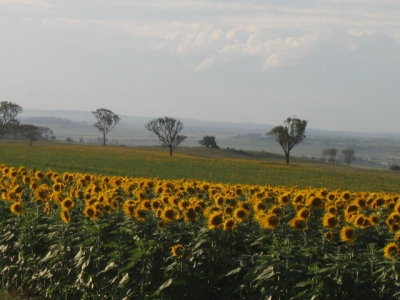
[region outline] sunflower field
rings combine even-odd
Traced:
[[[171,180],[152,178],[135,178],[66,172],[44,171],[0,165],[0,281],[2,289],[15,291],[42,299],[400,299],[400,249],[400,194],[281,186],[229,184],[214,183],[189,179]]]

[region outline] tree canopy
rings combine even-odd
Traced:
[[[97,121],[94,125],[102,134],[103,136],[103,145],[106,145],[106,135],[119,123],[120,119],[120,117],[116,114],[110,110],[104,108],[100,108],[93,112],[92,112],[95,117]]]
[[[7,130],[14,126],[17,126],[19,123],[17,119],[16,120],[17,115],[21,113],[22,111],[22,107],[15,103],[10,102],[6,101],[1,101],[0,104],[0,139],[3,137]]]
[[[347,165],[350,166],[351,162],[355,160],[355,156],[354,158],[355,153],[354,149],[350,148],[345,148],[347,149],[342,150],[342,154],[344,155],[344,160]]]
[[[145,128],[154,133],[158,138],[163,146],[168,147],[170,156],[172,156],[173,152],[183,140],[184,140],[188,137],[178,134],[183,130],[183,125],[181,121],[170,117],[166,117],[162,118],[158,118],[151,121],[145,125]]]
[[[333,163],[337,162],[336,161],[336,157],[338,150],[335,148],[328,148],[323,150],[323,156],[326,157],[327,157],[328,162]]]
[[[290,152],[294,146],[302,142],[305,137],[305,131],[307,124],[307,120],[301,120],[297,118],[288,118],[284,121],[284,125],[277,126],[271,129],[266,135],[272,135],[275,139],[281,146],[285,154],[286,162],[288,165],[290,162]]]
[[[204,136],[199,142],[200,144],[208,148],[217,149],[221,148],[217,145],[216,140],[214,136]]]

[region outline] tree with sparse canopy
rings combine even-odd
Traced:
[[[328,148],[323,150],[323,156],[327,157],[328,162],[335,163],[336,163],[336,157],[338,150],[335,148]]]
[[[17,115],[22,112],[22,107],[21,107],[17,104],[11,102],[5,101],[1,101],[0,104],[0,139],[1,139],[9,128],[18,126],[19,122],[16,119]]]
[[[23,124],[19,126],[18,130],[24,138],[25,137],[29,142],[31,147],[33,144],[33,142],[46,137],[47,135],[47,139],[53,132],[50,128],[46,127],[40,127],[33,125],[27,124]]]
[[[266,135],[272,135],[275,139],[281,146],[285,154],[286,164],[289,165],[290,161],[290,152],[294,146],[302,142],[305,137],[305,129],[307,125],[307,120],[301,120],[297,118],[288,118],[284,121],[284,125],[273,127]]]
[[[343,150],[342,153],[344,156],[344,160],[347,165],[350,166],[351,162],[355,160],[355,156],[354,158],[355,153],[354,149],[350,148],[347,148]]]
[[[106,135],[119,123],[120,119],[120,117],[116,114],[109,110],[104,108],[100,108],[93,112],[92,112],[95,117],[97,121],[94,125],[102,134],[103,136],[103,145],[106,145]]]
[[[217,145],[217,144],[214,136],[204,136],[202,140],[199,141],[200,144],[208,148],[217,149],[221,148]]]
[[[184,140],[188,137],[178,134],[183,130],[183,125],[181,121],[173,118],[167,117],[155,119],[146,124],[144,127],[155,134],[161,142],[162,146],[168,147],[170,156],[172,156],[173,152],[183,140]]]

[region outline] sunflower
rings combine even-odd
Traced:
[[[327,231],[329,232],[325,232],[323,236],[324,236],[324,239],[328,241],[332,241],[333,239],[333,232],[331,231]]]
[[[61,206],[63,210],[69,210],[75,206],[75,202],[70,198],[68,198],[64,199],[61,203]]]
[[[232,218],[228,218],[230,219],[225,220],[223,224],[223,230],[230,230],[234,229],[237,225],[236,221]]]
[[[323,220],[323,226],[326,227],[331,228],[331,229],[335,227],[339,224],[339,221],[337,217],[336,216],[329,213],[328,213],[324,215]]]
[[[159,210],[157,209],[161,208],[162,204],[160,200],[154,199],[156,200],[151,201],[151,206],[154,211]]]
[[[71,220],[70,214],[68,210],[61,210],[61,211],[60,215],[63,222],[65,223],[69,223]]]
[[[97,214],[98,214],[94,207],[90,206],[86,206],[84,210],[84,214],[91,219],[93,219],[97,218]]]
[[[313,210],[318,210],[323,208],[324,206],[324,200],[323,202],[322,198],[311,196],[313,197],[308,197],[306,201],[306,206],[310,207]]]
[[[350,199],[351,195],[351,193],[349,191],[345,191],[341,194],[341,198],[347,201],[348,200]]]
[[[241,222],[245,221],[246,220],[248,216],[248,212],[242,208],[239,208],[235,210],[233,214],[235,218],[239,220]]]
[[[399,255],[399,248],[395,242],[392,242],[385,246],[384,251],[384,256],[389,259],[393,259],[395,257]]]
[[[378,198],[377,198],[373,201],[372,205],[374,209],[376,209],[382,207],[385,203],[385,199],[381,197]]]
[[[10,206],[10,210],[13,214],[17,214],[17,215],[21,214],[23,210],[23,206],[21,202],[17,201],[19,202],[15,202]]]
[[[290,201],[290,195],[288,194],[283,194],[278,197],[278,202],[283,205],[285,205],[289,203]]]
[[[375,214],[371,215],[370,215],[368,219],[369,219],[371,225],[374,226],[378,226],[379,224],[379,219],[377,215]]]
[[[44,201],[48,199],[49,199],[51,193],[51,189],[45,184],[41,184],[35,191],[35,196],[38,201]]]
[[[176,245],[171,247],[171,252],[173,256],[181,259],[182,257],[183,259],[184,252],[185,250],[183,245],[179,244]]]
[[[152,209],[151,202],[150,200],[145,200],[140,203],[140,207],[147,210],[151,210]]]
[[[346,207],[345,212],[346,215],[354,214],[358,213],[358,212],[360,208],[357,204],[353,203]]]
[[[215,205],[218,207],[222,207],[224,205],[225,201],[225,200],[221,194],[220,193],[217,197],[216,195],[214,202],[215,200]]]
[[[289,223],[289,224],[294,230],[298,231],[302,231],[306,229],[307,227],[307,221],[305,219],[297,217],[294,217]]]
[[[56,192],[62,192],[64,189],[64,184],[60,183],[55,183],[53,186],[53,190]]]
[[[190,205],[190,202],[187,200],[182,200],[184,201],[180,201],[178,205],[179,209],[183,211],[183,210],[187,209]]]
[[[341,240],[346,242],[351,243],[355,242],[357,235],[356,230],[352,227],[350,226],[346,226],[342,228],[340,234]]]
[[[265,211],[266,207],[266,205],[261,201],[257,201],[253,206],[253,210],[256,212]]]
[[[137,220],[141,221],[145,221],[146,219],[146,215],[147,217],[148,210],[143,208],[138,208],[134,210],[134,216]]]
[[[178,216],[178,211],[170,207],[167,207],[163,209],[161,215],[162,220],[167,221],[165,222],[170,222],[176,220]]]
[[[118,210],[119,206],[118,200],[117,202],[114,198],[113,200],[110,201],[110,205],[111,209],[116,210]]]
[[[272,207],[271,208],[269,212],[271,214],[278,216],[282,216],[283,212],[282,208],[280,207],[282,206],[276,205]]]
[[[31,177],[25,175],[25,176],[22,177],[22,181],[25,185],[29,185],[31,181]]]
[[[298,211],[297,212],[297,216],[304,219],[308,219],[311,215],[311,211],[307,208],[302,208]]]
[[[354,203],[359,206],[359,207],[364,208],[367,206],[367,201],[363,198],[356,198],[358,199],[354,200]]]
[[[354,225],[359,228],[364,228],[364,226],[366,218],[362,215],[357,215],[357,216],[354,221]]]
[[[258,221],[261,227],[274,230],[279,227],[280,223],[280,219],[276,215],[268,214],[266,215],[264,214],[258,217]]]
[[[223,216],[221,212],[217,211],[213,213],[212,213],[209,218],[208,221],[209,226],[207,226],[211,229],[215,229],[218,228],[222,225],[223,221]]]
[[[331,214],[335,214],[337,213],[337,209],[334,205],[330,205],[326,207],[326,211],[330,213]]]
[[[327,195],[327,199],[330,201],[334,201],[336,198],[336,197],[335,193],[332,192]]]
[[[45,175],[40,171],[36,171],[34,175],[35,179],[39,180],[43,180],[45,177]]]
[[[224,209],[224,213],[227,215],[232,215],[234,211],[234,208],[230,206],[228,206]]]
[[[194,208],[191,207],[187,209],[184,213],[184,220],[187,221],[193,221],[195,220],[197,215],[196,216],[196,212]]]
[[[14,186],[12,190],[12,193],[19,194],[21,194],[23,192],[23,188],[19,185],[18,184]]]

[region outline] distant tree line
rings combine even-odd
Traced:
[[[31,147],[35,141],[42,140],[49,140],[53,138],[53,132],[50,128],[46,127],[42,127],[29,124],[22,124],[15,118],[22,112],[22,108],[18,104],[6,101],[0,101],[0,139],[28,140]]]
[[[338,149],[334,148],[327,148],[329,149],[324,149],[322,155],[326,158],[327,162],[335,164],[336,162],[337,164],[337,157]],[[349,167],[351,163],[356,160],[355,155],[355,150],[351,148],[347,148],[343,150],[342,151],[343,159],[345,163],[346,163]]]
[[[17,116],[22,112],[22,108],[18,104],[6,101],[0,101],[0,139],[23,139],[28,140],[30,145],[39,140],[55,140],[53,131],[47,127],[42,127],[29,124],[22,124],[17,120]],[[289,117],[280,125],[272,128],[266,135],[272,136],[281,147],[284,153],[286,164],[290,165],[290,154],[292,149],[306,138],[305,132],[307,125],[307,120],[303,120],[293,117]],[[177,148],[187,137],[181,134],[183,127],[183,123],[179,120],[169,117],[161,117],[148,122],[145,126],[145,128],[155,134],[162,146],[168,148],[170,157]],[[104,108],[100,108],[92,112],[96,120],[93,126],[101,132],[102,140],[102,144],[105,146],[107,142],[107,136],[121,120],[119,116],[110,110]],[[215,136],[206,135],[202,139],[197,142],[201,145],[211,149],[219,149]],[[326,161],[332,163],[337,163],[338,148],[328,148],[323,150],[322,154]],[[341,151],[345,163],[349,166],[355,159],[355,152],[353,148],[348,148]],[[66,142],[73,142],[72,138],[68,138]],[[397,169],[398,165],[392,168]],[[83,141],[82,136],[80,141]]]

